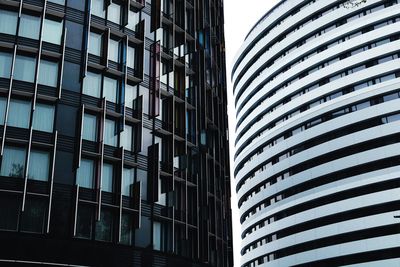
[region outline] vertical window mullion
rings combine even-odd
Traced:
[[[11,67],[10,80],[9,84],[7,100],[5,113],[4,116],[4,124],[2,136],[1,150],[0,153],[2,157],[3,155],[5,143],[5,139],[7,126],[8,120],[9,109],[10,105],[12,88],[13,80],[15,65],[17,49],[17,45],[14,45],[13,57]]]
[[[50,227],[50,221],[52,205],[52,200],[54,183],[55,163],[57,146],[58,132],[56,129],[54,137],[53,150],[52,162],[51,169],[50,183],[49,196],[49,200],[48,211],[47,222],[46,233],[49,233]]]
[[[61,64],[59,69],[58,78],[58,99],[61,99],[62,90],[63,74],[64,65],[66,46],[67,28],[68,27],[63,27],[64,31],[63,37],[62,40],[62,49]]]
[[[101,200],[102,196],[101,192],[102,180],[103,171],[104,157],[104,132],[105,128],[106,112],[106,102],[107,102],[105,98],[103,98],[103,103],[102,120],[100,130],[101,131],[100,136],[100,143],[99,141],[100,147],[100,161],[99,165],[100,167],[98,169],[99,171],[97,175],[98,179],[97,178],[98,187],[98,191],[97,196],[98,194],[98,200],[97,221],[100,221],[101,217],[101,204],[102,206]]]
[[[120,175],[120,180],[118,185],[119,191],[119,214],[118,233],[118,243],[122,242],[121,241],[121,235],[122,219],[122,215],[123,197],[123,189],[124,171],[124,150],[122,146],[120,149],[121,156]],[[115,183],[116,185],[118,184],[116,183]]]

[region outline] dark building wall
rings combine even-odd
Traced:
[[[7,245],[0,252],[0,263],[42,262],[94,266],[233,266],[227,124],[225,66],[222,1],[125,0],[125,1],[26,0],[22,1],[0,1],[0,136],[1,146],[0,187],[0,242]]]

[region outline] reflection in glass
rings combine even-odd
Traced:
[[[20,19],[18,36],[19,35],[20,36],[29,38],[34,39],[39,39],[40,25],[40,17],[32,16],[26,14],[22,14]]]
[[[8,117],[8,121],[7,122],[9,126],[24,128],[28,128],[29,126],[30,118],[31,106],[30,102],[25,101],[16,99],[11,99],[9,109]]]
[[[83,206],[83,205],[78,207],[77,217],[77,221],[76,236],[81,238],[90,239],[92,238],[93,230],[92,228],[94,215],[93,208],[89,206]]]
[[[101,94],[101,75],[99,74],[88,72],[86,76],[83,81],[83,94],[84,94],[100,98]]]
[[[25,206],[25,210],[22,214],[21,227],[21,231],[27,232],[38,233],[43,233],[45,225],[46,220],[47,208],[47,204],[45,199],[41,199],[36,197],[28,197]]]
[[[76,184],[77,184],[82,187],[92,189],[94,188],[93,182],[94,178],[94,161],[92,160],[86,159],[82,159],[81,162],[80,166],[77,170],[76,179]]]
[[[96,221],[96,223],[95,236],[96,240],[105,241],[111,241],[112,239],[112,231],[113,217],[111,212],[107,210],[102,210],[100,217],[100,221]]]
[[[15,12],[13,12],[5,10],[0,10],[0,33],[10,34],[11,35],[15,35],[16,33],[17,24],[18,14]]]
[[[34,180],[44,181],[48,181],[49,179],[50,160],[50,156],[48,152],[44,151],[38,151],[32,150],[30,156],[28,174],[28,178]]]
[[[40,60],[39,74],[39,78],[38,83],[44,85],[55,87],[57,87],[58,81],[58,63],[50,61],[44,60]]]
[[[8,53],[6,53],[0,52],[0,77],[3,78],[10,78],[11,67],[12,59],[12,55]],[[1,18],[1,14],[0,12],[0,16]],[[1,22],[0,20],[0,24],[1,26]]]
[[[18,55],[17,54],[14,69],[15,67],[14,74],[14,79],[29,82],[34,82],[35,77],[36,63],[36,59],[31,57],[21,56],[23,55]]]
[[[88,51],[89,53],[100,57],[101,56],[102,46],[102,36],[103,35],[92,32],[90,32],[90,36],[89,45]]]
[[[119,49],[119,42],[112,39],[110,39],[109,44],[109,60],[116,62],[120,62]]]
[[[54,116],[55,111],[55,107],[51,105],[41,104],[43,103],[37,103],[36,106],[33,116],[33,129],[35,130],[47,132],[53,132]]]
[[[104,163],[103,165],[102,184],[102,190],[106,192],[113,192],[113,166],[112,164]]]
[[[105,97],[107,101],[109,101],[115,103],[117,102],[117,93],[118,81],[114,79],[108,77],[104,77],[103,97]]]
[[[93,142],[97,141],[97,119],[95,115],[87,114],[85,112],[84,116],[83,125],[83,136],[82,138],[86,140],[93,141]]]
[[[107,119],[105,120],[104,137],[104,142],[107,146],[108,145],[116,147],[117,145],[118,139],[116,134],[115,133],[115,122],[112,120]]]
[[[23,148],[6,146],[4,149],[2,160],[0,175],[3,176],[17,177],[22,178],[24,175],[25,164],[26,150]]]
[[[135,169],[131,168],[133,169],[124,168],[123,171],[123,179],[122,190],[122,194],[129,197],[132,196],[132,192],[131,191],[133,183],[134,183]]]
[[[108,20],[117,24],[120,24],[121,11],[120,10],[121,7],[118,5],[114,3],[111,3],[108,7],[108,11],[107,18]]]
[[[42,37],[43,35],[43,41],[59,45],[61,44],[62,35],[63,27],[63,22],[61,21],[57,21],[46,19],[45,19],[44,23]]]

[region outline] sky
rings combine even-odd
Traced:
[[[280,1],[276,0],[246,0],[245,5],[242,1],[236,0],[225,0],[224,3],[226,56],[228,89],[228,105],[229,131],[230,146],[231,168],[232,208],[233,235],[234,257],[234,267],[240,267],[240,244],[241,240],[240,235],[241,234],[239,216],[237,205],[237,200],[234,188],[236,184],[233,177],[233,158],[235,151],[234,147],[235,133],[235,111],[233,97],[233,87],[230,79],[231,75],[231,71],[234,63],[233,61],[235,56],[242,44],[246,36],[250,30],[261,17],[277,3]]]

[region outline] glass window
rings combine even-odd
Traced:
[[[133,220],[133,216],[129,214],[124,213],[123,215],[122,213],[121,224],[121,243],[128,245],[131,245],[132,243],[133,229],[132,230]]]
[[[28,232],[39,233],[43,233],[45,225],[47,212],[47,202],[45,199],[41,199],[34,197],[28,197],[25,205],[25,210],[22,214],[21,231]]]
[[[112,241],[112,234],[113,216],[111,212],[107,210],[102,210],[101,214],[100,215],[100,221],[96,221],[96,225],[95,236],[96,240],[105,241]]]
[[[34,82],[35,76],[36,64],[36,60],[35,58],[19,55],[17,55],[15,63],[14,78],[14,79],[29,82]]]
[[[133,127],[128,125],[125,125],[124,130],[121,134],[121,145],[127,150],[132,151],[132,145],[133,131]]]
[[[38,151],[32,150],[30,156],[28,174],[28,178],[34,180],[44,181],[48,181],[49,179],[50,160],[50,156],[48,152],[42,151]]]
[[[15,231],[17,230],[18,222],[20,207],[20,197],[16,195],[7,194],[4,194],[0,195],[0,209],[2,212],[2,216],[0,216],[0,229],[5,230],[10,230]]]
[[[44,85],[55,87],[57,87],[58,81],[58,63],[45,60],[40,60],[39,75],[39,79],[38,83]]]
[[[136,97],[137,87],[135,87],[130,85],[126,85],[125,90],[125,106],[129,107],[129,108],[133,109],[133,100],[137,98]]]
[[[104,82],[103,80],[104,85],[103,90],[103,97],[105,97],[107,101],[109,101],[115,103],[117,102],[117,95],[118,81],[114,79],[108,77],[104,77]]]
[[[25,14],[22,14],[21,17],[19,27],[19,31],[18,35],[20,36],[29,38],[34,39],[39,39],[40,25],[40,17],[33,16]]]
[[[123,177],[122,190],[122,194],[129,197],[132,196],[132,192],[131,188],[134,182],[135,170],[135,169],[131,168],[133,169],[124,168],[123,171]]]
[[[92,32],[90,32],[89,46],[88,51],[89,53],[97,56],[101,56],[102,46],[102,36],[103,35]]]
[[[55,4],[65,5],[65,0],[48,0],[48,2],[57,3]]]
[[[127,61],[127,66],[133,69],[135,69],[135,48],[128,46]]]
[[[94,216],[93,208],[89,206],[83,205],[85,206],[79,206],[78,208],[77,217],[77,221],[76,236],[82,238],[91,239],[93,234],[93,226],[92,228]]]
[[[113,166],[112,164],[104,163],[103,165],[102,184],[102,190],[106,192],[113,192]]]
[[[0,33],[10,34],[11,35],[15,35],[16,33],[17,24],[18,14],[15,12],[13,12],[5,10],[0,10]]]
[[[102,75],[89,72],[88,72],[86,77],[84,78],[83,83],[83,94],[84,94],[100,98],[101,94],[101,76]]]
[[[43,41],[55,44],[60,45],[61,43],[63,28],[63,22],[61,21],[56,21],[48,19],[45,19],[44,23],[42,37],[43,35]]]
[[[29,127],[30,119],[30,115],[31,109],[30,102],[14,99],[13,98],[10,102],[8,117],[8,125],[16,127],[27,128]]]
[[[6,110],[7,99],[5,98],[0,98],[0,124],[3,125],[4,125],[5,110]]]
[[[37,103],[36,106],[33,116],[33,129],[35,130],[47,132],[53,132],[54,119],[55,107],[51,105],[41,104],[43,103]]]
[[[112,39],[110,39],[109,46],[109,60],[111,60],[115,62],[120,62],[120,58],[119,47],[120,43],[119,42]]]
[[[94,115],[86,114],[86,112],[83,118],[83,135],[82,137],[83,139],[95,142],[97,141],[97,117]]]
[[[116,147],[117,145],[117,140],[118,142],[117,136],[115,133],[116,126],[114,121],[112,120],[106,119],[105,122],[105,126],[104,133],[105,131],[104,142],[107,146],[108,145]]]
[[[108,20],[117,24],[120,24],[120,16],[121,18],[120,6],[114,3],[111,3],[108,7],[108,11],[107,18]]]
[[[97,141],[97,117],[94,115],[88,114],[84,114],[83,131],[83,136],[82,138],[86,140],[93,141],[93,142]]]
[[[104,4],[104,0],[92,0],[91,3],[92,3],[91,10],[92,14],[97,16],[100,17],[104,18],[105,17]]]
[[[18,177],[23,178],[24,175],[25,163],[26,152],[24,148],[12,147],[6,146],[4,149],[2,161],[0,174],[3,176]]]
[[[94,182],[93,184],[94,176],[94,161],[92,160],[86,159],[82,159],[81,162],[80,166],[77,170],[76,180],[76,184],[77,184],[82,187],[87,188],[93,189],[94,187]]]
[[[153,249],[156,250],[161,250],[161,223],[159,222],[154,222],[153,225]]]
[[[0,52],[0,77],[3,78],[10,78],[11,67],[12,61],[12,55],[8,53],[6,53]],[[0,16],[1,18],[1,14],[0,12]],[[0,24],[1,26],[1,22],[0,20]]]
[[[127,28],[132,29],[130,30],[135,30],[135,26],[139,23],[140,17],[139,13],[134,12],[130,10],[129,9],[128,22]]]

